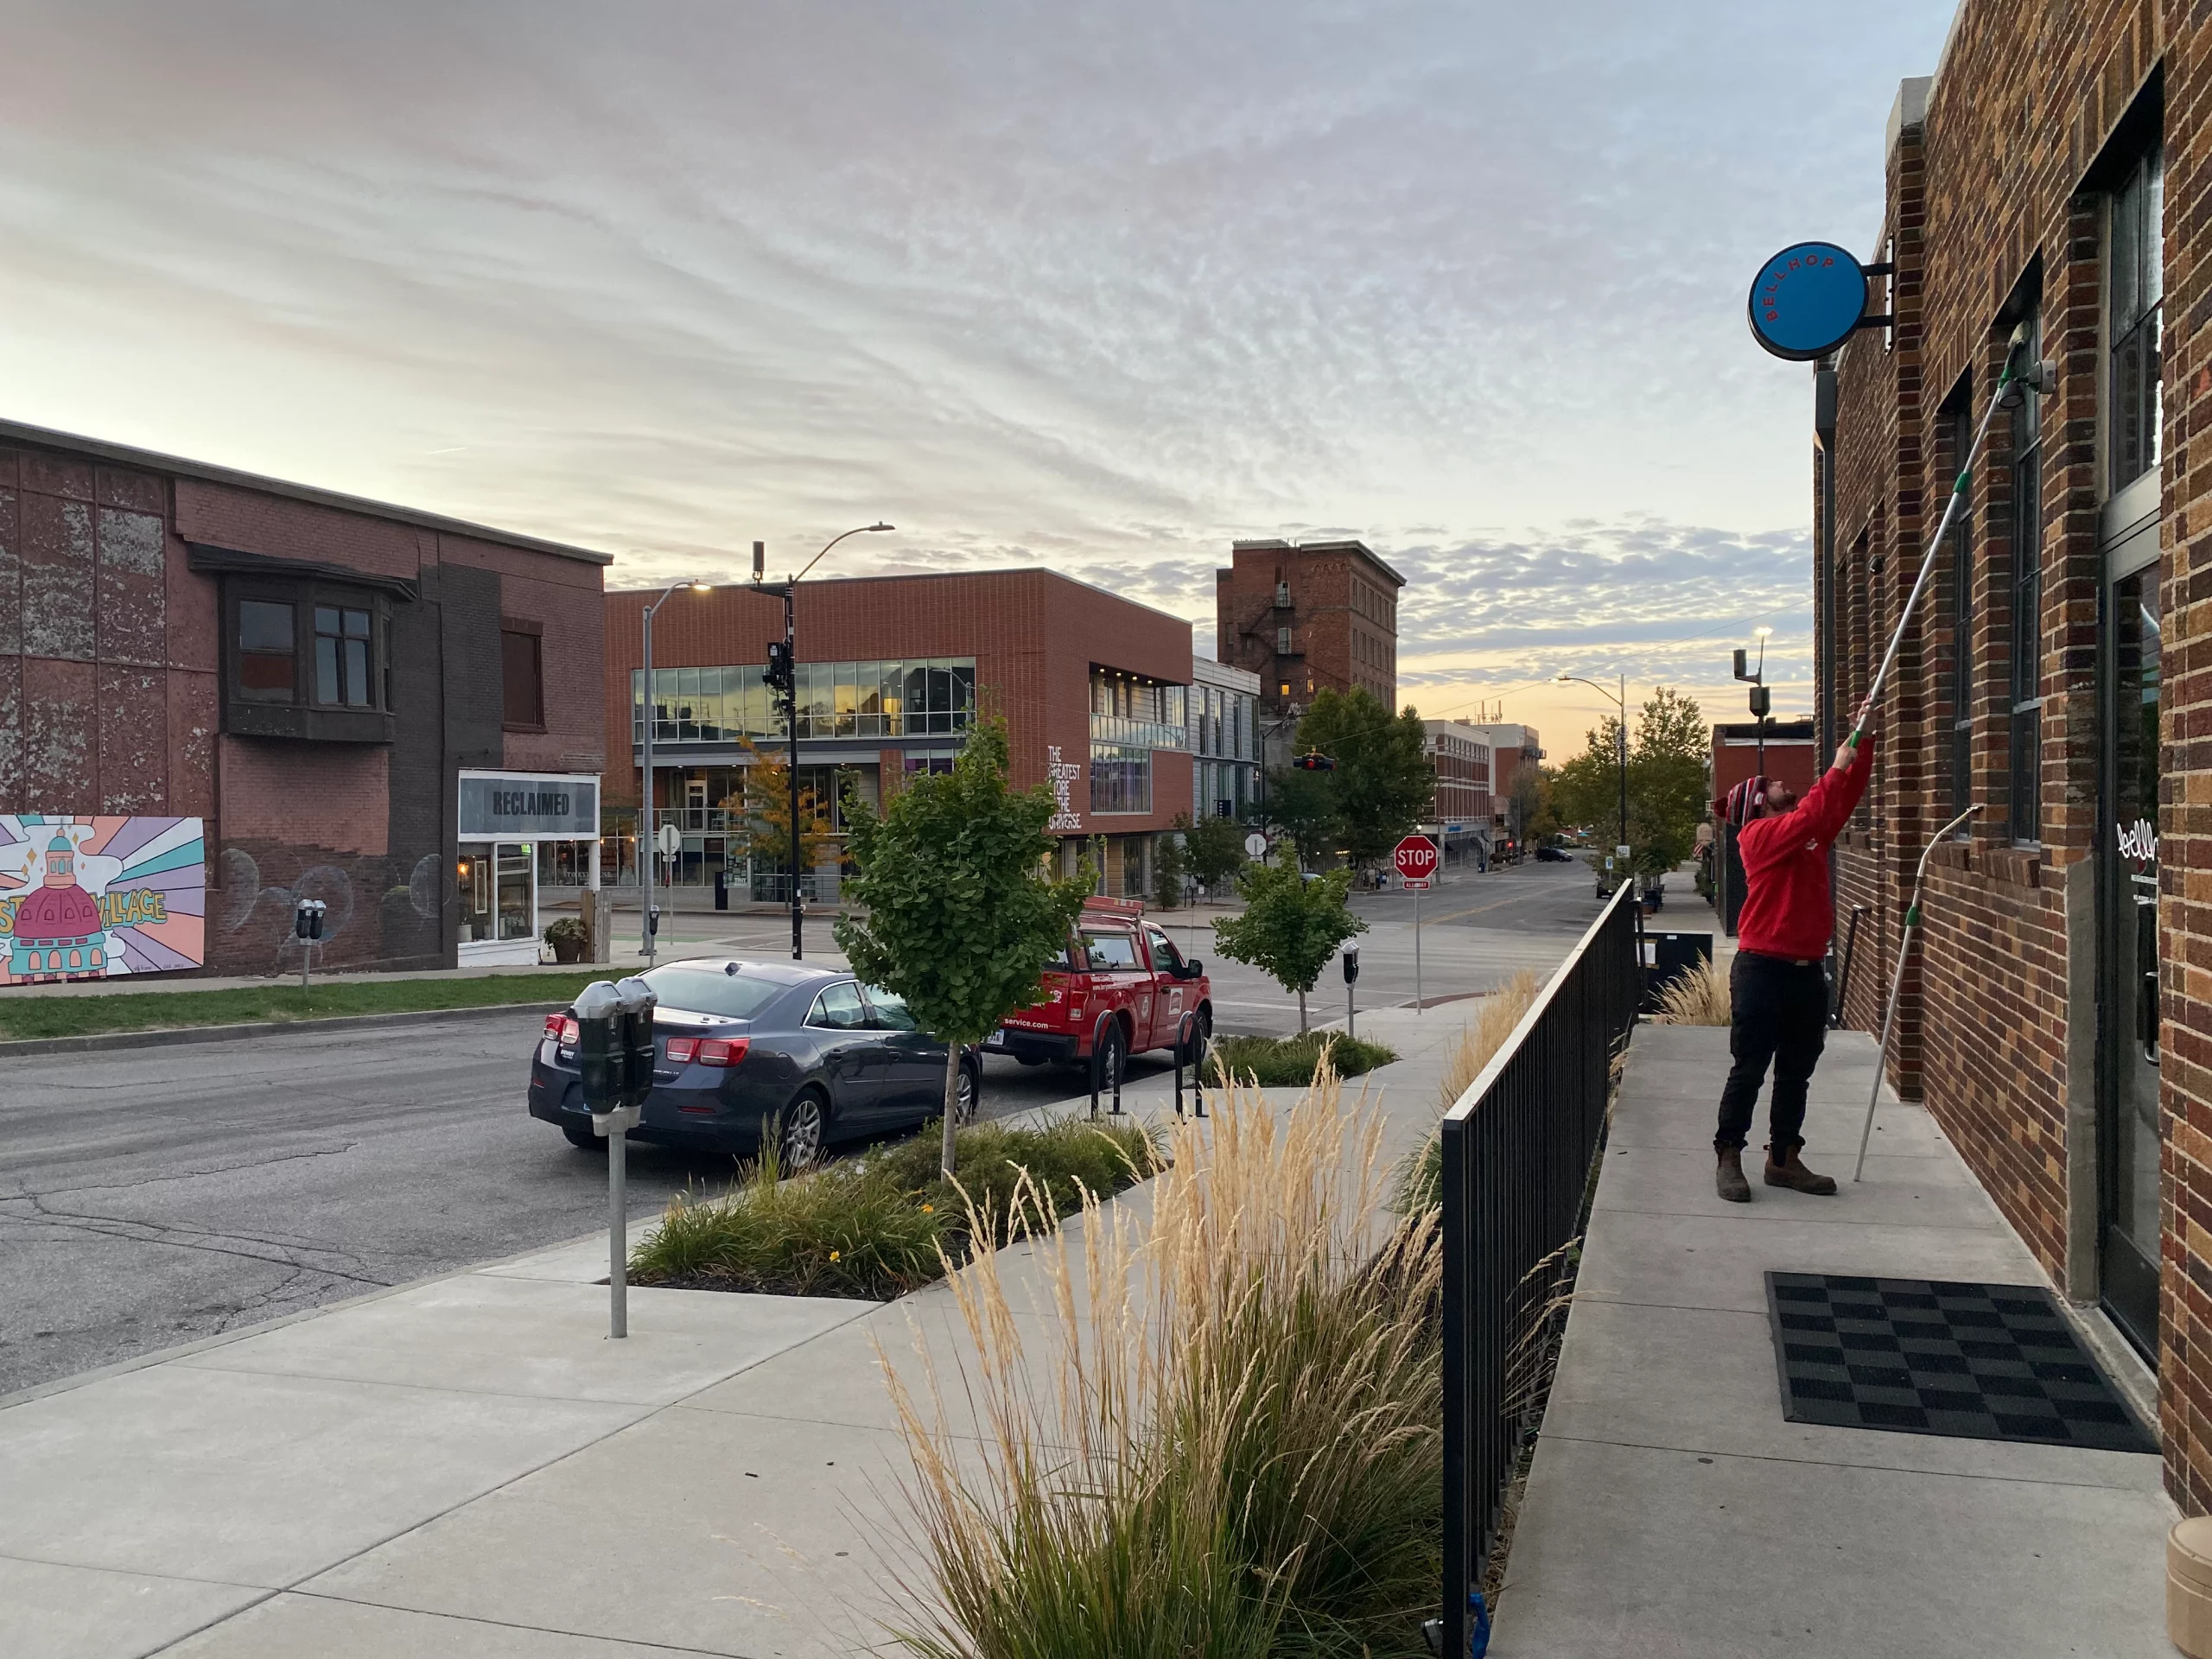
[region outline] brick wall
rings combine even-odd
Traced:
[[[2046,1268],[2077,1298],[2097,1294],[2096,924],[2102,744],[2099,696],[2100,512],[2105,502],[2106,168],[2155,124],[2162,87],[2165,150],[2163,563],[2166,678],[2161,836],[2164,1254],[2158,1344],[2169,1488],[2192,1510],[2212,1496],[2212,661],[2205,648],[2212,552],[2204,535],[2212,476],[2192,455],[2192,435],[2212,406],[2212,223],[2202,210],[2211,140],[2199,125],[2212,22],[2178,4],[1967,0],[1923,109],[1906,100],[1890,150],[1881,247],[1895,262],[1892,331],[1863,330],[1838,355],[1834,542],[1837,720],[1847,723],[1889,635],[1959,467],[1951,411],[1986,410],[2014,322],[2032,309],[2062,377],[2043,412],[2036,661],[2025,671],[2041,706],[2034,822],[2010,824],[2014,416],[2000,412],[1966,497],[1971,614],[1953,603],[1946,552],[1874,720],[1883,747],[1866,810],[1838,846],[1839,906],[1869,905],[1846,1010],[1850,1024],[1876,1027],[1916,865],[1929,853],[1924,942],[1908,979],[1888,1062],[1901,1091],[1924,1100]],[[1952,811],[1952,728],[1962,713],[1973,726],[1965,789],[1979,810],[1967,834],[1929,849],[1929,839]],[[1973,671],[1962,690],[1950,671],[1962,659]]]
[[[1395,595],[1402,582],[1360,543],[1257,541],[1236,543],[1230,566],[1216,571],[1217,658],[1260,676],[1262,709],[1279,715],[1287,704],[1308,705],[1320,690],[1367,690],[1387,707],[1395,709],[1396,658]],[[1355,583],[1382,602],[1373,610],[1357,602]],[[1287,624],[1292,630],[1291,654],[1279,652],[1279,629]],[[1288,587],[1291,606],[1281,611],[1275,605],[1278,582]]]
[[[605,753],[601,566],[541,548],[468,534],[439,521],[133,452],[14,428],[0,443],[0,811],[198,816],[208,821],[208,972],[296,971],[289,915],[296,897],[318,897],[329,905],[328,967],[434,966],[453,961],[454,753],[447,728],[457,719],[474,736],[467,764],[596,772]],[[416,599],[395,601],[390,646],[395,708],[391,744],[289,741],[222,734],[220,576],[192,567],[189,544],[417,584]],[[531,618],[545,628],[547,731],[502,747],[497,620],[502,613]],[[473,595],[472,626],[449,639],[439,621],[444,585]]]
[[[795,624],[800,662],[973,656],[980,703],[1008,721],[1013,782],[1024,788],[1046,781],[1047,746],[1058,745],[1066,760],[1089,760],[1089,674],[1094,665],[1185,685],[1192,676],[1189,623],[1048,571],[1027,569],[944,575],[809,581],[799,587]],[[733,585],[700,594],[680,590],[655,614],[654,652],[658,668],[765,662],[768,642],[783,639],[783,601]],[[641,615],[659,593],[613,592],[606,595],[605,727],[610,748],[609,802],[635,804],[639,779],[631,744],[631,677],[642,662]],[[1151,833],[1168,829],[1176,815],[1192,810],[1192,775],[1179,753],[1154,765],[1152,812],[1090,817],[1086,783],[1077,783],[1075,804],[1087,834]]]

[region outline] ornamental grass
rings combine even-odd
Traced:
[[[949,1370],[918,1336],[914,1359],[885,1366],[912,1461],[912,1529],[928,1581],[906,1583],[912,1617],[898,1639],[926,1659],[1212,1659],[1418,1654],[1440,1575],[1441,1397],[1437,1311],[1439,1258],[1433,1217],[1392,1225],[1383,1212],[1379,1118],[1370,1106],[1346,1107],[1338,1078],[1325,1068],[1294,1108],[1280,1114],[1249,1085],[1211,1092],[1212,1118],[1173,1126],[1147,1229],[1130,1207],[1084,1200],[1079,1245],[1057,1230],[1027,1243],[1046,1286],[1044,1306],[1012,1305],[998,1249],[982,1248],[950,1281],[968,1341]],[[1017,1181],[1007,1224],[971,1224],[976,1236],[1042,1234],[1050,1209],[1033,1181]]]

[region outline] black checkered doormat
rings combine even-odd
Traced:
[[[2155,1452],[2158,1446],[2117,1395],[2044,1289],[2037,1287],[1770,1272],[1766,1281],[1785,1419],[1791,1421],[1992,1440],[2069,1444],[2107,1450]]]

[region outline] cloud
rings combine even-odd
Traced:
[[[1741,293],[1763,253],[1808,233],[1862,243],[1879,215],[1882,122],[1898,76],[1930,67],[1944,20],[1909,0],[1743,25],[1736,7],[1248,0],[1084,8],[1012,0],[875,7],[664,2],[645,13],[571,0],[340,8],[104,0],[14,17],[0,83],[0,226],[12,303],[0,310],[7,414],[609,549],[620,582],[744,571],[757,537],[777,563],[880,515],[901,528],[867,556],[921,568],[1045,563],[1201,618],[1229,540],[1325,524],[1365,537],[1410,567],[1408,680],[1434,685],[1469,664],[1517,674],[1560,651],[1662,663],[1661,637],[1735,608],[1786,605],[1785,555],[1807,516],[1809,385],[1747,343]]]

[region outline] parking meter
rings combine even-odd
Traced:
[[[1357,946],[1347,944],[1342,951],[1342,964],[1347,998],[1347,1037],[1356,1040],[1356,996],[1354,988],[1359,975],[1359,964]]]
[[[625,1058],[624,1079],[619,1105],[634,1109],[642,1107],[651,1089],[657,1055],[654,1031],[657,995],[642,978],[630,976],[612,987],[620,1014],[621,1043]]]
[[[309,982],[309,968],[313,944],[323,938],[325,917],[328,907],[324,901],[304,898],[296,900],[295,932],[302,945],[302,988],[306,988]]]
[[[1342,964],[1344,981],[1349,985],[1356,983],[1359,976],[1359,964],[1358,950],[1356,945],[1346,945],[1342,951]]]
[[[613,984],[600,980],[586,986],[573,1005],[579,1028],[577,1049],[584,1103],[595,1117],[609,1113],[623,1103],[626,1065],[619,1001]]]

